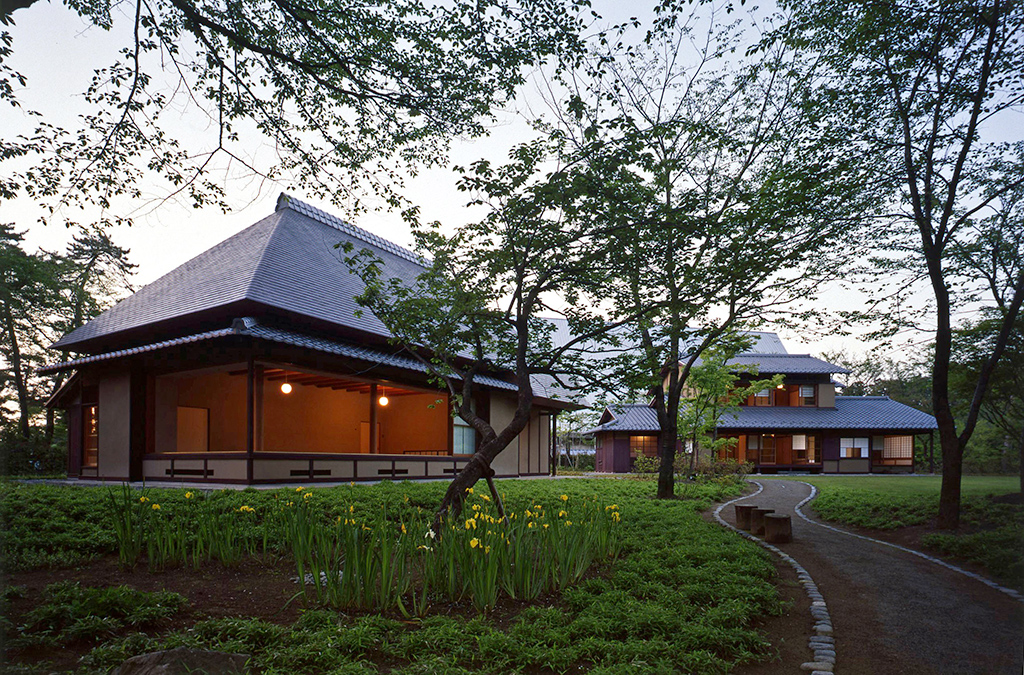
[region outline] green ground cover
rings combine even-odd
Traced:
[[[284,625],[246,617],[203,619],[201,605],[189,608],[198,619],[186,629],[154,630],[125,625],[85,653],[80,672],[105,672],[131,655],[183,644],[250,653],[263,673],[485,673],[510,672],[557,673],[583,670],[598,673],[729,672],[735,665],[770,659],[773,649],[755,626],[759,618],[783,611],[774,585],[775,565],[760,548],[702,519],[699,513],[712,502],[738,493],[740,486],[729,478],[681,487],[679,501],[652,500],[653,485],[646,481],[569,479],[560,481],[500,481],[510,511],[521,513],[542,504],[549,513],[567,502],[595,500],[620,512],[618,555],[601,561],[579,582],[500,616],[472,611],[428,613],[424,618],[408,620],[397,612],[339,611],[311,603],[296,622]],[[0,512],[5,521],[4,554],[22,567],[61,566],[117,552],[108,490],[36,485],[4,484]],[[382,511],[397,520],[434,509],[446,484],[400,484],[317,489],[303,501],[330,519],[368,519]],[[239,513],[239,536],[263,541],[262,516],[296,492],[243,490],[211,492],[203,498],[231,513]],[[164,512],[191,506],[185,490],[150,490],[146,496]],[[89,526],[63,514],[68,510],[89,514]],[[60,641],[61,629],[49,633]]]
[[[920,545],[926,549],[979,565],[995,578],[1019,588],[1024,587],[1024,507],[1019,503],[1003,503],[992,498],[1019,492],[1019,478],[1015,476],[965,476],[962,480],[962,531],[957,533],[931,531],[921,534]],[[911,526],[932,527],[937,516],[941,476],[829,476],[799,478],[818,487],[819,494],[810,507],[824,520],[873,529],[892,531]]]

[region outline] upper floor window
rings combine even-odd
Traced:
[[[771,397],[771,389],[765,389],[756,393],[754,397],[754,406],[769,406],[772,404]]]
[[[816,406],[816,387],[813,385],[801,385],[799,388],[799,400],[801,406]]]

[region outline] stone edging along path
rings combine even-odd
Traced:
[[[721,516],[722,510],[735,502],[754,497],[761,493],[765,487],[757,481],[750,481],[759,487],[753,494],[742,496],[724,503],[717,507],[713,515],[720,524],[736,532],[742,536],[773,552],[792,567],[811,602],[810,612],[814,621],[814,634],[809,639],[808,645],[813,654],[813,661],[801,664],[801,671],[812,671],[811,675],[826,675],[834,672],[836,659],[835,642],[831,618],[825,601],[812,578],[803,566],[793,558],[778,548],[726,522]],[[812,486],[812,493],[795,507],[797,513],[807,521],[799,509],[813,498],[818,491]]]
[[[976,580],[1019,601],[1024,602],[1024,595],[1013,589],[1005,587],[983,576],[961,568],[940,559],[913,549],[863,535],[858,534],[811,519],[801,511],[801,507],[816,496],[817,490],[814,485],[801,481],[794,481],[809,486],[812,491],[810,496],[795,506],[794,510],[803,520],[814,525],[842,534],[896,549],[906,553],[911,554],[955,572]],[[758,493],[763,487],[756,481],[751,481],[759,486]]]

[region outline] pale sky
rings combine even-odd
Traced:
[[[28,77],[28,86],[17,93],[25,109],[39,110],[48,118],[71,127],[82,105],[76,105],[94,70],[115,61],[119,49],[130,42],[130,22],[119,20],[110,34],[90,26],[60,2],[40,3],[14,14],[17,24],[9,29],[15,41],[11,66]],[[135,226],[114,231],[115,242],[131,249],[131,260],[137,264],[136,287],[150,282],[198,254],[273,212],[278,194],[284,190],[329,212],[339,213],[336,207],[310,198],[296,185],[253,185],[239,182],[229,185],[228,199],[237,209],[227,216],[216,209],[198,211],[170,202],[137,219]],[[533,136],[525,121],[527,111],[544,107],[535,84],[523,92],[514,109],[504,112],[488,138],[454,142],[450,151],[452,165],[465,164],[482,157],[501,162],[510,147]],[[449,169],[430,170],[408,181],[404,196],[421,207],[423,220],[455,225],[470,221],[474,215],[464,207],[468,197],[455,189],[455,174]],[[63,227],[37,224],[41,211],[35,202],[23,198],[14,202],[0,203],[0,219],[28,230],[27,238],[31,247],[61,249],[70,236]],[[866,345],[851,337],[804,338],[800,331],[778,326],[763,328],[779,332],[790,352],[799,353],[843,349],[849,352],[864,352]],[[397,214],[381,211],[362,215],[353,223],[402,245],[411,246],[410,230]],[[0,109],[0,126],[8,138],[12,131],[28,132],[33,121],[19,111]],[[596,10],[611,21],[629,18],[623,10],[637,12],[637,5],[608,0],[594,3]],[[863,302],[858,294],[835,289],[820,299],[824,306],[851,308]],[[180,119],[181,125],[196,125],[196,120]],[[197,134],[205,130],[197,125]]]

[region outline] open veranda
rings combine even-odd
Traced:
[[[499,481],[508,517],[503,518],[481,486],[468,495],[464,511],[435,530],[430,525],[447,483],[393,483],[335,488],[225,491],[75,487],[11,483],[3,484],[4,558],[8,566],[3,622],[7,663],[16,672],[106,672],[132,655],[183,645],[249,654],[262,673],[639,672],[728,672],[739,664],[772,660],[768,636],[755,627],[765,617],[785,610],[775,588],[775,566],[761,549],[700,517],[711,502],[741,493],[742,481],[727,477],[680,485],[678,500],[654,500],[652,482],[636,480]]]

